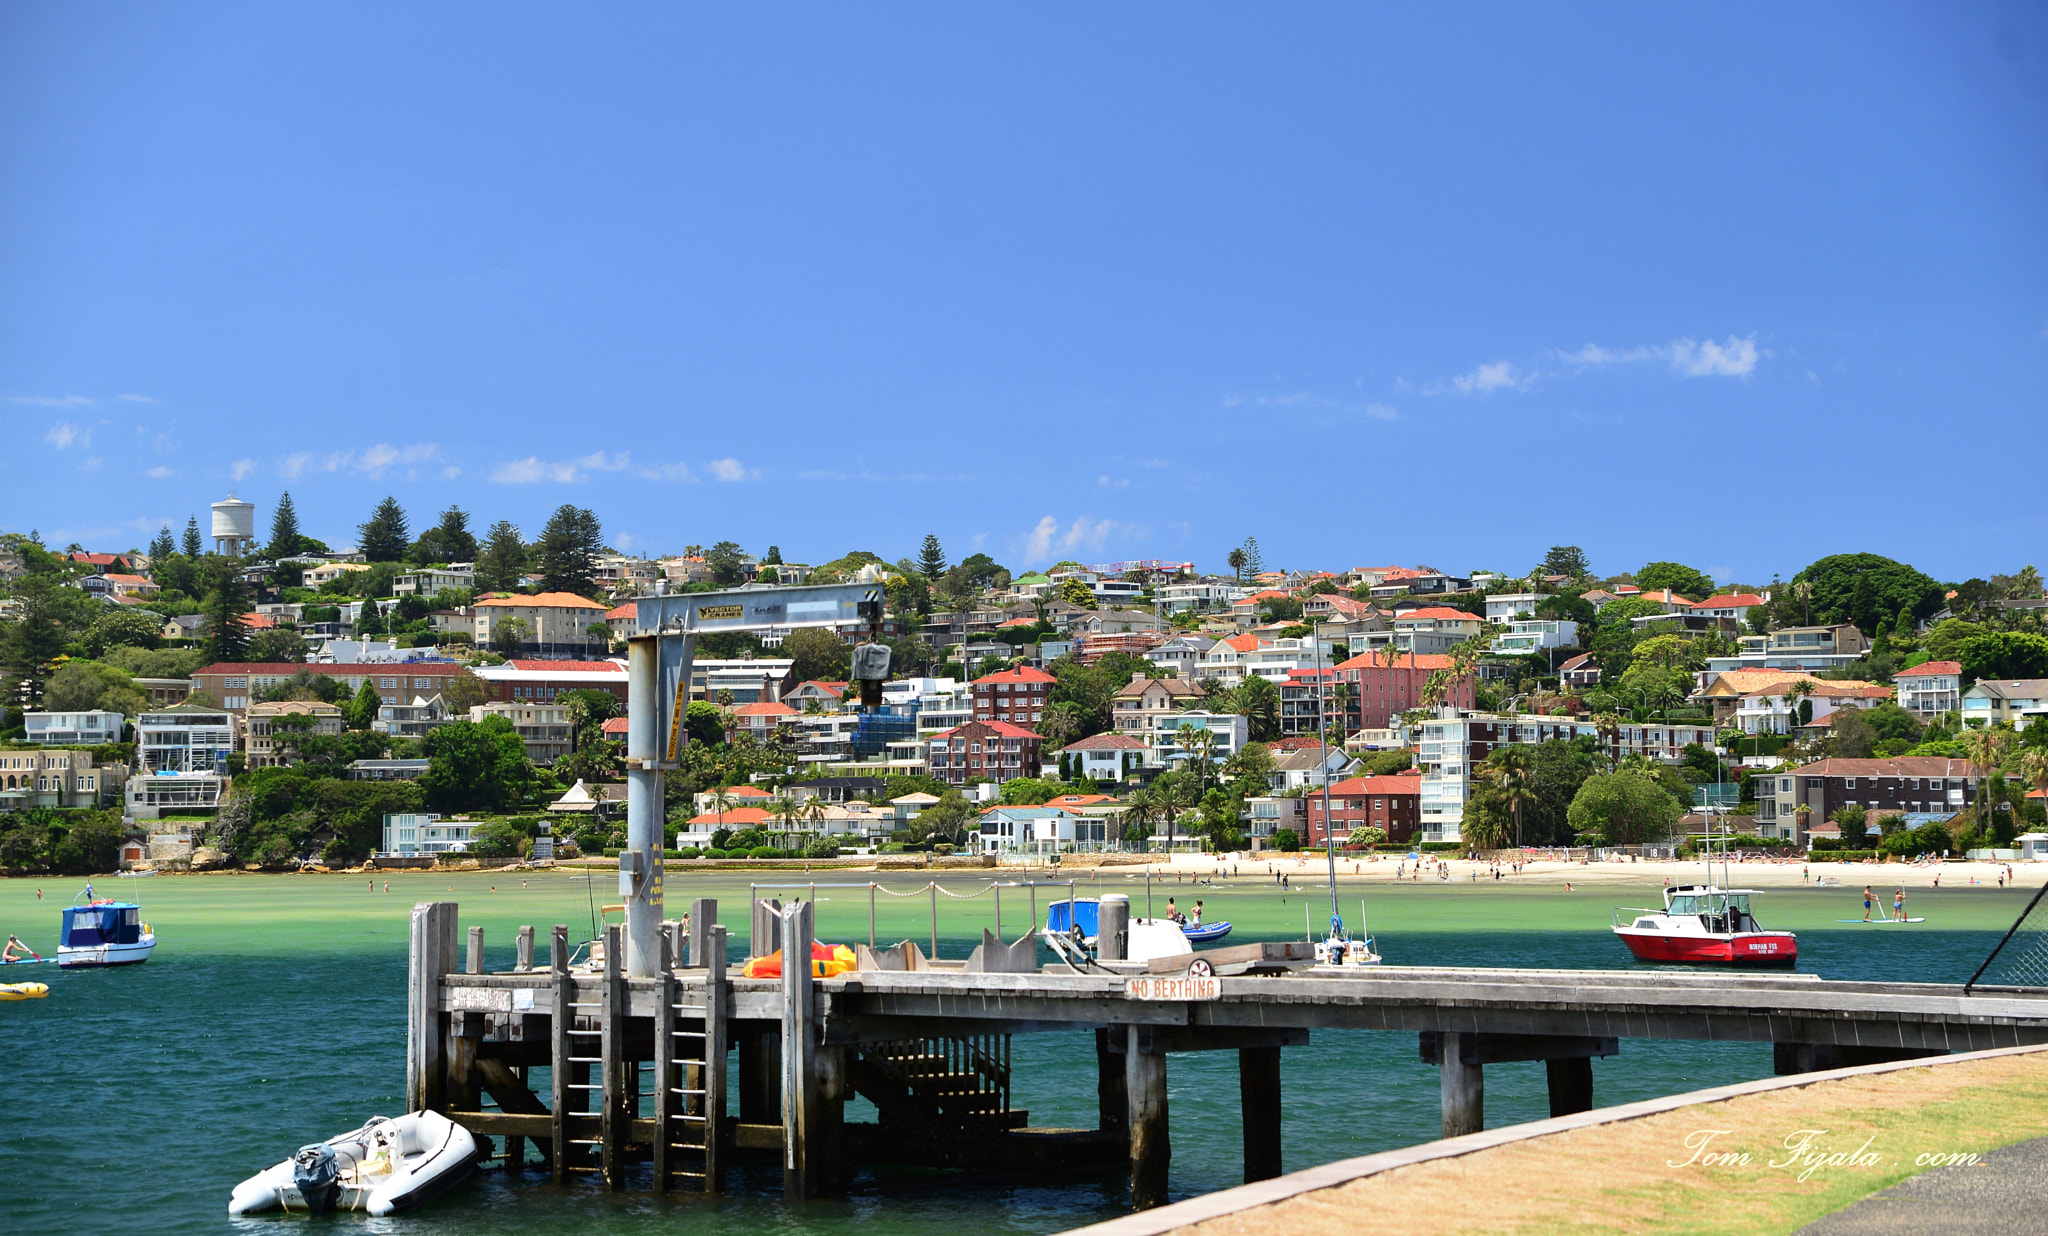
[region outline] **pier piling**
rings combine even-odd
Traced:
[[[516,938],[516,959],[515,968],[521,972],[531,972],[534,967],[535,932],[531,924],[519,927]]]
[[[1483,1068],[1475,1059],[1468,1063],[1467,1040],[1474,1037],[1470,1032],[1444,1031],[1437,1034],[1437,1053],[1441,1079],[1442,1136],[1449,1138],[1479,1131],[1484,1128],[1483,1105]]]
[[[1169,1134],[1165,1052],[1145,1050],[1138,1026],[1124,1027],[1127,1038],[1125,1055],[1131,1192],[1134,1208],[1144,1210],[1165,1204],[1171,1153]]]
[[[1239,1048],[1239,1066],[1243,1148],[1243,1177],[1245,1184],[1282,1175],[1281,1085],[1281,1050],[1277,1045]]]

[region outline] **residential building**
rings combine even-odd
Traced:
[[[1214,759],[1220,762],[1228,759],[1242,749],[1248,739],[1248,721],[1241,715],[1200,710],[1187,710],[1164,714],[1151,714],[1149,728],[1144,737],[1148,747],[1146,765],[1157,768],[1172,767],[1176,762],[1191,758],[1188,731],[1206,731],[1215,734]]]
[[[302,574],[303,586],[313,589],[317,589],[328,583],[354,573],[370,571],[371,567],[365,563],[340,561],[307,568]]]
[[[1001,806],[984,811],[971,843],[979,853],[1022,853],[1043,854],[1098,851],[1108,848],[1120,830],[1108,818],[1079,816],[1054,806]]]
[[[782,702],[787,703],[800,710],[818,709],[828,711],[835,710],[842,706],[849,684],[843,681],[808,680],[782,695]],[[885,685],[885,702],[890,702],[887,697],[888,693]]]
[[[1895,673],[1893,677],[1900,707],[1919,716],[1923,720],[1930,720],[1961,709],[1961,664],[1956,661],[1930,661]]]
[[[1292,831],[1298,839],[1306,835],[1307,828],[1304,795],[1281,796],[1269,795],[1246,798],[1240,818],[1246,835],[1251,841],[1254,852],[1261,849],[1263,843],[1269,841],[1275,832],[1283,830]]]
[[[123,811],[126,818],[137,820],[156,820],[166,811],[182,814],[216,811],[232,780],[223,772],[194,770],[186,772],[165,770],[152,773],[139,773],[126,778]]]
[[[353,695],[367,681],[385,704],[401,702],[407,692],[440,691],[457,676],[466,672],[462,666],[442,661],[415,661],[399,663],[375,663],[363,662],[308,665],[293,663],[214,663],[193,673],[193,690],[206,693],[225,710],[240,715],[249,709],[252,693],[291,681],[299,673],[309,671],[331,677]]]
[[[745,731],[758,743],[765,743],[778,728],[792,724],[801,714],[799,710],[781,702],[769,701],[758,701],[735,706],[730,713],[729,725],[732,732]]]
[[[1560,664],[1557,668],[1561,684],[1567,688],[1586,689],[1600,684],[1602,671],[1593,654],[1584,653],[1575,656]]]
[[[147,776],[162,772],[226,774],[229,756],[236,750],[237,715],[226,710],[182,703],[166,709],[140,714],[136,720],[137,771]]]
[[[1147,585],[1134,581],[1117,578],[1108,578],[1090,571],[1064,571],[1052,573],[1049,577],[1052,588],[1057,589],[1068,580],[1078,580],[1088,587],[1099,604],[1137,601],[1145,593]]]
[[[442,636],[459,635],[469,637],[469,642],[473,643],[475,634],[475,608],[470,605],[429,611],[427,617],[433,631]]]
[[[605,611],[604,620],[609,628],[611,641],[615,644],[631,637],[637,633],[637,623],[638,605],[637,601],[629,601]]]
[[[1150,731],[1153,716],[1172,713],[1203,698],[1205,693],[1192,682],[1175,678],[1156,678],[1138,677],[1117,691],[1112,700],[1112,725],[1116,732],[1123,735],[1140,736]]]
[[[1325,795],[1319,787],[1302,795],[1307,827],[1306,841],[1313,846],[1322,846],[1331,830],[1340,844],[1361,828],[1379,828],[1392,843],[1405,843],[1415,836],[1420,826],[1421,776],[1412,770],[1398,775],[1351,777],[1330,784],[1328,791],[1328,826],[1324,814]]]
[[[1745,734],[1786,735],[1807,724],[1829,725],[1829,719],[1838,709],[1869,709],[1892,699],[1892,688],[1867,682],[1802,679],[1772,683],[1739,699],[1734,715],[1734,724]]]
[[[1757,825],[1762,835],[1804,842],[1841,807],[1853,805],[1863,807],[1871,824],[1879,814],[1955,814],[1973,803],[1984,778],[1983,770],[1966,760],[1911,756],[1886,759],[1826,759],[1758,781]]]
[[[431,597],[443,591],[473,590],[475,582],[473,564],[457,563],[441,567],[425,567],[393,578],[392,591],[395,596],[417,595]]]
[[[784,787],[784,795],[794,801],[803,802],[816,797],[829,804],[879,801],[886,788],[886,779],[882,777],[845,776],[813,778],[790,783]]]
[[[1449,655],[1401,653],[1384,650],[1355,656],[1338,664],[1334,681],[1351,684],[1345,725],[1348,730],[1387,728],[1390,720],[1409,710],[1423,706],[1423,696],[1432,674],[1453,669]],[[1476,676],[1468,673],[1456,681],[1446,683],[1439,703],[1468,709],[1476,706]],[[1334,705],[1326,700],[1326,706],[1334,716]]]
[[[1741,636],[1738,656],[1710,658],[1707,670],[1764,669],[1817,671],[1838,668],[1859,659],[1867,651],[1868,641],[1857,628],[1849,624],[1785,628],[1762,635]]]
[[[1154,589],[1154,601],[1168,614],[1226,608],[1242,590],[1233,585],[1216,582],[1186,582],[1160,585]]]
[[[1590,737],[1603,742],[1601,731],[1593,722],[1560,716],[1463,713],[1448,707],[1423,724],[1417,764],[1422,771],[1421,822],[1425,841],[1456,841],[1469,788],[1488,755],[1497,747]],[[1717,733],[1712,725],[1622,722],[1604,742],[1614,761],[1635,753],[1668,764],[1681,763],[1688,745],[1714,746]]]
[[[690,819],[680,831],[676,839],[678,847],[710,847],[719,831],[737,833],[750,829],[771,830],[775,825],[774,817],[765,809],[758,807],[738,807],[704,813]]]
[[[1027,727],[1040,721],[1043,709],[1048,705],[1051,690],[1058,680],[1053,675],[1037,668],[1019,667],[975,678],[972,682],[975,720],[985,722],[1005,722]]]
[[[1122,653],[1133,656],[1143,657],[1164,640],[1164,636],[1157,633],[1130,632],[1115,634],[1094,634],[1083,637],[1074,652],[1075,659],[1082,664],[1091,665],[1109,653]]]
[[[573,593],[555,592],[532,595],[496,595],[480,599],[475,604],[475,642],[481,647],[496,647],[497,637],[507,623],[517,622],[519,634],[518,652],[542,658],[582,658],[609,650],[610,630],[603,621],[608,607]],[[595,625],[603,630],[595,637],[588,630]]]
[[[1510,622],[1519,615],[1533,615],[1536,606],[1551,595],[1537,592],[1491,593],[1485,599],[1485,618],[1488,623],[1504,624]]]
[[[1700,686],[1692,698],[1697,702],[1703,702],[1712,706],[1715,724],[1724,727],[1733,725],[1736,712],[1743,699],[1776,685],[1790,685],[1804,681],[1817,687],[1823,680],[1802,671],[1742,669],[1738,670],[1707,670],[1695,675]]]
[[[1521,656],[1543,654],[1559,648],[1575,647],[1578,643],[1577,623],[1569,620],[1514,620],[1509,623],[1509,631],[1495,638],[1487,650],[1494,655]]]
[[[1246,657],[1260,648],[1260,637],[1252,634],[1230,636],[1215,642],[1201,654],[1193,677],[1197,680],[1214,680],[1223,687],[1233,689],[1242,684],[1246,673]]]
[[[2001,723],[2010,723],[2019,731],[2048,716],[2048,679],[2018,680],[2001,680],[1983,679],[1961,694],[1961,723],[1970,728],[1982,728]]]
[[[693,663],[690,693],[691,700],[719,702],[727,692],[732,702],[738,704],[778,700],[791,684],[792,659],[764,658],[739,658],[735,659],[698,659]]]
[[[538,764],[549,764],[570,752],[572,731],[566,706],[554,705],[493,702],[474,706],[468,711],[471,722],[480,722],[489,717],[502,717],[509,721],[524,744],[529,759]]]
[[[200,614],[177,615],[166,620],[161,633],[163,639],[170,641],[191,641],[199,639],[205,625],[205,616]]]
[[[1454,646],[1478,635],[1483,619],[1464,611],[1442,606],[1426,606],[1397,613],[1391,622],[1395,645],[1405,651],[1420,655],[1447,653]]]
[[[620,555],[604,555],[598,559],[594,581],[611,596],[634,596],[653,593],[655,581],[663,576],[664,568],[656,562]]]
[[[23,716],[27,742],[43,745],[94,746],[122,741],[126,726],[126,717],[119,711],[78,711],[74,712],[27,712]]]
[[[1760,608],[1770,600],[1770,593],[1760,594],[1751,593],[1721,594],[1693,603],[1690,612],[1707,616],[1733,619],[1739,622],[1746,623],[1751,611]]]
[[[1101,782],[1118,782],[1138,767],[1146,764],[1148,745],[1143,736],[1120,733],[1104,733],[1091,736],[1070,744],[1054,754],[1069,763],[1074,778],[1088,778]]]
[[[1145,657],[1156,666],[1183,680],[1191,682],[1198,680],[1201,675],[1197,672],[1201,657],[1216,641],[1200,634],[1186,633],[1173,636],[1145,653]]]
[[[430,813],[386,813],[383,818],[382,856],[401,857],[466,851],[475,823]]]
[[[935,735],[926,742],[926,761],[931,777],[957,787],[984,782],[1000,782],[1040,772],[1042,737],[1018,724],[978,719]]]
[[[0,812],[39,807],[70,808],[96,808],[115,802],[125,781],[129,779],[130,767],[126,762],[97,763],[91,751],[51,749],[27,750],[0,750]]]
[[[393,737],[422,738],[434,729],[458,719],[450,714],[441,694],[429,696],[414,695],[410,703],[381,705],[378,717],[370,724],[373,731],[387,733]]]
[[[1169,625],[1165,620],[1147,609],[1107,609],[1079,612],[1069,615],[1064,630],[1075,637],[1127,634],[1150,634],[1165,637]]]
[[[767,805],[773,801],[773,795],[757,786],[744,784],[724,788],[698,792],[693,797],[693,808],[699,814],[716,813],[722,809],[729,814],[735,807],[747,807],[760,808],[765,812]]]
[[[1274,749],[1272,767],[1266,778],[1270,789],[1277,794],[1306,792],[1312,789],[1319,791],[1326,779],[1332,783],[1343,778],[1353,765],[1352,757],[1342,749],[1310,740],[1308,745]]]
[[[311,735],[336,736],[344,729],[341,709],[335,705],[316,700],[308,701],[276,701],[252,704],[246,713],[246,764],[252,768],[276,766],[286,764],[298,738]],[[301,729],[290,723],[279,725],[281,717],[310,717],[310,725]]]
[[[407,759],[361,759],[351,762],[343,772],[343,779],[361,781],[380,781],[415,780],[426,773],[431,765],[431,760],[424,758]]]
[[[161,586],[144,576],[128,574],[108,573],[96,578],[104,581],[113,596],[148,599],[157,595],[161,590]]]
[[[553,702],[563,691],[588,689],[606,691],[624,704],[627,698],[628,678],[625,664],[619,660],[576,661],[519,659],[507,661],[504,665],[479,667],[474,674],[489,686],[494,700],[509,703]]]

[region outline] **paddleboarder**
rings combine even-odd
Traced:
[[[1863,905],[1865,913],[1862,921],[1869,923],[1874,903],[1874,895],[1871,887],[1867,885],[1863,891]]]
[[[0,949],[0,964],[11,963],[24,959],[16,955],[17,949],[38,961],[42,960],[40,955],[20,940],[17,935],[9,934],[4,949]]]
[[[1893,921],[1906,922],[1906,916],[1904,904],[1905,899],[1903,889],[1899,888],[1895,893],[1893,908]]]

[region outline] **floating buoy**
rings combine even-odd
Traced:
[[[45,998],[50,990],[46,984],[34,982],[12,984],[0,984],[0,1001],[16,1001]]]

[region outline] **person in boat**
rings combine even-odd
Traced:
[[[1864,922],[1869,922],[1874,904],[1874,896],[1871,886],[1866,886],[1863,891]]]
[[[1190,919],[1192,925],[1198,927],[1202,925],[1203,903],[1199,899],[1195,902]]]
[[[37,960],[41,960],[40,955],[35,952],[15,935],[9,934],[4,949],[0,949],[0,963],[11,963],[25,958],[17,956],[17,950]]]

